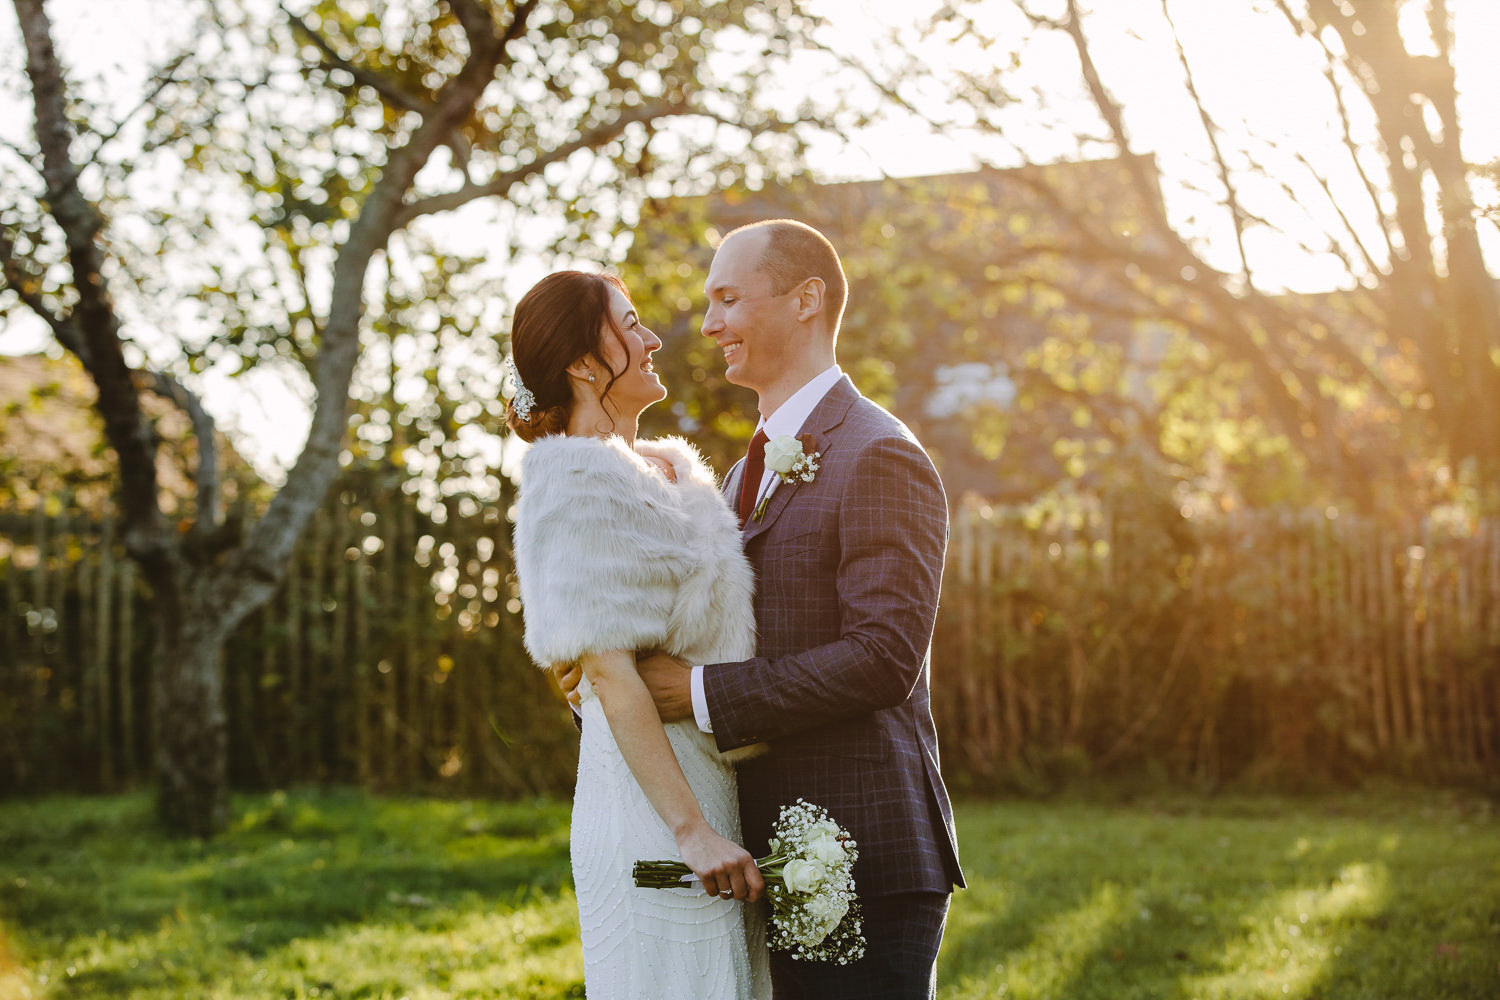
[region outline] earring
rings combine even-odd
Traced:
[[[595,375],[591,370],[588,374],[588,381],[593,384],[596,380]]]

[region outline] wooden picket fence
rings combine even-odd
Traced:
[[[1147,768],[1196,782],[1396,771],[1447,780],[1481,776],[1500,766],[1500,526],[1385,525],[1331,512],[1264,512],[1195,520],[1122,505],[1083,504],[1050,515],[969,505],[956,511],[934,652],[933,699],[949,778],[960,787],[1026,786]],[[239,787],[270,787],[305,781],[349,782],[387,789],[447,787],[466,792],[532,794],[567,790],[577,742],[562,705],[520,647],[519,599],[509,554],[508,494],[495,503],[457,496],[426,512],[394,483],[342,487],[316,520],[276,598],[239,628],[226,656],[232,778]],[[148,780],[151,760],[149,595],[116,543],[114,524],[54,505],[55,510],[0,514],[0,790],[111,789]]]
[[[315,519],[282,588],[238,629],[225,651],[232,779],[239,787],[274,787],[296,782],[353,782],[386,789],[443,786],[467,792],[538,794],[570,787],[576,740],[554,691],[525,656],[503,504],[453,496],[427,512],[398,488],[341,488]],[[116,548],[112,519],[94,520],[66,512],[0,515],[0,789],[110,789],[149,780],[152,749],[149,707],[150,633],[148,597],[131,562]]]
[[[934,703],[944,741],[945,768],[978,783],[1037,780],[1146,764],[1207,783],[1256,772],[1279,778],[1352,776],[1378,769],[1438,778],[1481,778],[1500,765],[1500,524],[1446,527],[1430,520],[1398,527],[1325,511],[1251,513],[1205,520],[1133,516],[1086,505],[1049,518],[973,504],[955,515],[944,607],[934,654]]]

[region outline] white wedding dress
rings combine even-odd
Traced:
[[[618,439],[550,437],[534,443],[523,462],[515,539],[528,649],[540,665],[571,661],[589,650],[662,648],[691,662],[723,662],[749,658],[754,647],[751,571],[740,550],[738,525],[717,491],[711,471],[688,445],[672,439],[638,444],[635,452]],[[581,688],[582,733],[571,832],[571,855],[589,1000],[769,1000],[771,990],[762,908],[707,895],[697,886],[676,890],[637,888],[630,873],[636,860],[678,860],[676,842],[624,762],[598,700],[585,680]],[[689,721],[665,725],[670,743],[710,825],[726,838],[742,843],[734,768],[717,753],[712,739]],[[677,482],[671,483],[640,455],[660,456],[672,464]]]
[[[675,840],[644,795],[620,755],[597,698],[584,695],[582,739],[571,831],[571,851],[589,998],[660,998],[664,1000],[699,1000],[723,998],[770,1000],[768,981],[757,988],[757,973],[764,978],[764,930],[759,913],[736,901],[707,896],[697,887],[676,890],[636,888],[630,876],[635,860],[678,859]],[[667,724],[668,737],[711,827],[727,838],[742,843],[733,770],[716,755],[711,741],[689,721]],[[752,964],[752,943],[761,957],[760,970]]]

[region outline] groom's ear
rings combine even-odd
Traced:
[[[807,322],[822,312],[825,299],[826,289],[823,279],[816,277],[810,277],[803,282],[797,293],[797,317],[799,321]]]

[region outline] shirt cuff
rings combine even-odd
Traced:
[[[703,674],[704,666],[696,665],[691,668],[690,684],[692,707],[695,720],[701,731],[710,735],[713,731],[712,723],[710,718],[704,689]]]

